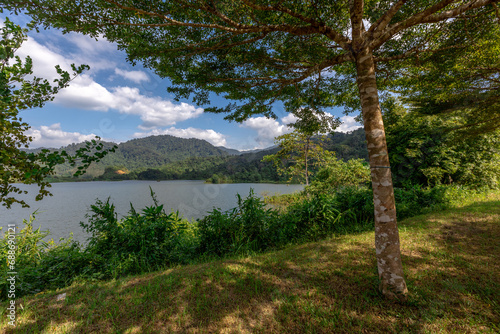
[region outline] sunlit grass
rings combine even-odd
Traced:
[[[260,255],[179,267],[160,272],[97,283],[74,284],[67,288],[24,298],[16,301],[24,307],[17,310],[18,320],[15,330],[8,326],[4,310],[1,317],[0,330],[10,333],[274,333],[497,333],[500,329],[500,195],[498,192],[473,199],[462,199],[456,203],[456,208],[410,218],[400,223],[400,231],[403,259],[410,296],[409,301],[403,304],[387,301],[379,294],[372,232],[335,237],[320,242],[310,243]],[[63,301],[56,301],[56,295],[66,292],[68,297]]]

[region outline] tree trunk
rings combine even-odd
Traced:
[[[395,202],[390,166],[383,122],[379,103],[375,72],[375,68],[372,51],[366,48],[355,55],[357,71],[357,80],[361,101],[363,120],[369,155],[373,193],[375,220],[375,243],[377,263],[380,282],[380,289],[383,295],[389,298],[405,300],[408,292],[403,273],[400,249],[399,235],[397,226]]]
[[[306,186],[310,185],[309,184],[308,171],[308,157],[309,145],[310,139],[309,136],[306,140],[305,153],[305,176]]]

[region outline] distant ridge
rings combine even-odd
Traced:
[[[109,154],[98,163],[93,165],[86,173],[90,176],[97,176],[101,174],[106,166],[115,166],[129,170],[149,168],[157,168],[166,164],[184,160],[193,157],[223,157],[231,155],[227,150],[238,152],[233,154],[239,154],[239,151],[235,150],[219,148],[214,146],[205,140],[192,138],[188,139],[175,137],[170,135],[158,135],[134,139],[119,144],[115,152]],[[74,170],[71,167],[62,165],[57,168],[57,175],[64,176],[70,176]],[[60,148],[60,150],[65,150],[69,153],[73,153],[84,144],[79,143]],[[109,148],[116,144],[109,142],[104,142],[105,148]]]
[[[242,154],[242,152],[238,150],[224,147],[225,146],[216,146],[216,148],[217,148],[224,151],[230,155],[238,155]]]
[[[221,146],[216,147],[205,140],[192,138],[188,139],[176,137],[169,135],[158,135],[133,139],[119,144],[115,152],[109,154],[97,164],[92,164],[84,178],[90,178],[102,175],[106,167],[113,166],[123,170],[136,170],[155,169],[166,165],[183,161],[194,158],[223,158],[217,172],[230,174],[239,169],[264,168],[262,161],[263,156],[277,152],[279,148],[275,145],[267,148],[248,151],[241,151]],[[335,151],[338,158],[345,160],[356,158],[369,159],[363,130],[359,129],[348,133],[335,133],[326,143],[325,148],[331,151]],[[56,175],[61,176],[70,176],[76,170],[67,165],[57,166]],[[73,153],[85,144],[79,143],[60,148],[59,150],[65,150],[69,153]],[[105,148],[109,148],[116,144],[103,141]],[[198,166],[188,166],[193,169]]]

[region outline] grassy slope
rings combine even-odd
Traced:
[[[127,278],[111,282],[77,284],[56,292],[49,292],[19,300],[24,309],[18,309],[18,322],[15,332],[7,326],[5,312],[1,316],[0,331],[26,333],[270,333],[491,333],[500,331],[500,192],[478,201],[458,208],[416,217],[400,222],[403,258],[408,286],[411,294],[408,303],[399,304],[384,300],[377,292],[376,267],[372,233],[338,237],[255,256],[181,267],[161,272]],[[66,301],[56,301],[56,294],[67,293]]]

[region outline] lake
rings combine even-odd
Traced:
[[[109,197],[111,203],[115,204],[119,219],[128,213],[131,202],[137,211],[145,207],[153,204],[150,194],[150,186],[155,193],[159,203],[163,204],[166,212],[177,211],[189,220],[201,218],[215,207],[224,210],[231,209],[237,205],[236,193],[246,197],[252,187],[255,194],[262,197],[263,193],[272,194],[279,193],[283,194],[295,192],[303,189],[302,185],[269,184],[261,183],[219,184],[207,184],[202,181],[166,181],[158,182],[154,181],[84,182],[53,183],[49,189],[53,196],[47,197],[41,201],[34,200],[37,190],[35,185],[17,185],[22,189],[28,190],[30,194],[18,197],[25,199],[31,207],[23,208],[16,204],[9,210],[2,206],[0,208],[1,225],[5,229],[6,224],[15,224],[21,229],[23,219],[28,219],[33,212],[37,211],[34,227],[41,226],[42,230],[50,230],[50,237],[57,241],[62,237],[67,237],[73,231],[73,239],[83,242],[88,237],[79,224],[82,220],[86,222],[85,214],[89,212],[90,205],[95,203],[96,198],[104,201]]]

